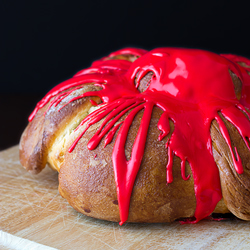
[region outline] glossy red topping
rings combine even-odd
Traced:
[[[230,148],[236,171],[240,174],[244,172],[241,162],[235,147],[236,156],[233,151],[228,131],[218,113],[220,111],[226,119],[232,123],[238,130],[248,147],[246,139],[250,137],[250,124],[244,113],[248,115],[248,111],[244,107],[250,108],[250,98],[248,94],[250,89],[250,78],[249,74],[250,60],[232,55],[218,55],[207,51],[190,49],[164,48],[155,49],[149,52],[139,49],[128,48],[111,54],[110,57],[121,54],[128,54],[140,57],[132,63],[125,60],[108,60],[104,58],[93,63],[90,68],[80,71],[72,78],[60,84],[51,90],[38,104],[29,119],[32,120],[38,109],[44,106],[52,97],[57,96],[50,105],[56,105],[73,90],[61,94],[61,92],[73,87],[78,88],[83,84],[93,82],[102,87],[100,91],[85,93],[78,97],[74,98],[69,102],[87,96],[99,96],[102,100],[104,105],[86,117],[79,126],[86,123],[87,127],[71,147],[69,151],[73,150],[77,142],[91,125],[105,118],[99,129],[87,144],[90,150],[95,149],[105,136],[105,145],[110,144],[116,132],[117,134],[112,156],[120,213],[121,225],[128,219],[130,199],[135,179],[141,164],[153,107],[157,106],[164,111],[158,123],[160,141],[170,132],[169,119],[173,120],[175,127],[174,131],[166,146],[166,154],[168,154],[168,163],[166,167],[167,181],[169,185],[173,181],[172,170],[173,159],[174,155],[180,157],[182,177],[186,181],[190,177],[185,175],[185,161],[189,162],[193,174],[195,194],[197,203],[194,223],[210,215],[222,197],[220,183],[219,173],[212,154],[212,144],[210,134],[210,127],[212,120],[216,119],[219,125],[222,134]],[[144,111],[140,126],[132,150],[131,158],[128,162],[125,155],[125,144],[130,126],[135,116],[140,110]],[[243,83],[241,100],[236,99],[233,82],[230,75],[229,70],[236,74]],[[138,89],[141,79],[149,72],[153,72],[153,76],[146,90],[140,94]],[[130,110],[124,121],[117,124],[118,119]],[[245,62],[241,66],[236,62]],[[136,77],[138,85],[134,86]]]

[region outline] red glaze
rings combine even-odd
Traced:
[[[103,102],[102,106],[84,119],[79,126],[87,124],[86,128],[70,148],[69,153],[73,150],[77,142],[91,125],[105,118],[101,126],[88,143],[88,147],[91,151],[96,148],[105,136],[105,146],[111,142],[115,134],[117,134],[112,156],[120,213],[121,225],[127,220],[129,211],[130,199],[135,179],[141,164],[153,107],[157,106],[164,111],[158,123],[160,141],[170,132],[169,119],[173,120],[175,127],[174,131],[166,146],[166,152],[168,156],[168,163],[166,167],[167,184],[173,181],[172,168],[174,154],[181,159],[181,171],[183,180],[188,180],[190,176],[185,176],[185,163],[189,162],[192,171],[197,205],[193,220],[188,223],[195,223],[211,214],[222,197],[220,183],[219,173],[212,154],[212,144],[210,134],[210,128],[212,120],[217,119],[221,132],[229,147],[233,158],[236,171],[240,174],[244,172],[237,150],[232,148],[229,134],[224,123],[218,114],[219,110],[238,130],[248,147],[247,139],[250,135],[250,124],[244,113],[248,115],[248,111],[244,107],[250,108],[250,78],[249,74],[250,62],[247,58],[230,55],[218,55],[207,51],[191,49],[161,48],[148,52],[144,50],[129,48],[111,54],[110,57],[121,54],[130,54],[140,57],[132,63],[124,60],[106,60],[107,58],[94,62],[90,68],[80,71],[72,78],[60,84],[51,90],[37,105],[29,120],[32,120],[37,111],[57,95],[50,105],[56,105],[70,93],[84,84],[94,82],[103,89],[99,91],[86,93],[74,98],[69,102],[87,96],[99,96]],[[125,150],[125,144],[130,126],[135,116],[140,110],[144,111],[140,126],[133,147],[130,160],[126,161]],[[241,101],[236,98],[233,83],[229,73],[229,69],[237,75],[243,84]],[[138,85],[143,77],[150,71],[154,74],[148,87],[144,92],[140,93],[134,83],[136,76]],[[131,110],[124,121],[116,124],[123,115]],[[247,65],[241,66],[236,62],[243,62]],[[92,101],[93,106],[97,104]]]

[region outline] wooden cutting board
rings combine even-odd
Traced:
[[[77,212],[68,205],[67,201],[62,198],[58,192],[57,188],[58,186],[57,173],[48,168],[48,167],[38,175],[32,175],[26,172],[21,166],[18,159],[18,145],[7,150],[0,152],[0,249],[53,249],[51,248],[61,249],[148,249],[250,249],[250,222],[237,220],[219,221],[202,221],[194,225],[181,225],[177,222],[170,224],[127,224],[120,226],[116,223],[89,218]]]

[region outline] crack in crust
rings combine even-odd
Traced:
[[[40,172],[46,165],[46,163],[49,163],[50,167],[56,170],[59,170],[65,150],[64,144],[67,139],[84,117],[86,117],[91,106],[93,106],[89,100],[92,99],[97,103],[101,103],[100,97],[86,97],[68,104],[64,108],[60,110],[61,106],[52,107],[48,113],[46,111],[53,99],[48,104],[38,111],[33,121],[29,123],[27,127],[22,135],[20,143],[20,163],[30,172],[36,174]],[[71,96],[78,95],[83,92],[100,90],[100,88],[90,84],[82,87],[80,92],[79,89],[71,94],[73,95]]]

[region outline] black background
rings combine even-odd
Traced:
[[[92,61],[108,54],[113,51],[129,46],[138,47],[150,50],[156,47],[165,46],[199,48],[221,53],[232,53],[242,55],[250,58],[250,18],[248,6],[239,1],[153,1],[68,1],[64,0],[36,1],[11,1],[1,0],[0,5],[1,36],[0,41],[0,71],[1,75],[0,82],[0,106],[2,122],[0,128],[0,149],[18,143],[21,132],[27,123],[27,118],[38,100],[55,85],[70,77],[77,71],[90,65]]]

